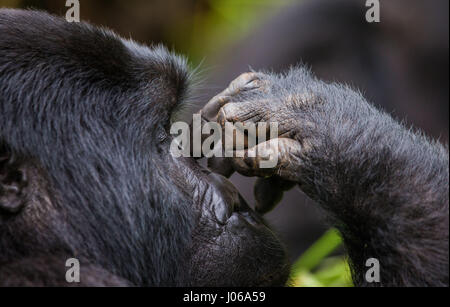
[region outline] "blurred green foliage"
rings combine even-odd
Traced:
[[[333,252],[342,245],[342,240],[337,230],[332,229],[327,232],[306,251],[297,261],[292,267],[291,280],[292,285],[296,287],[352,287],[352,282],[350,268],[346,259],[344,256],[337,256],[329,257]]]
[[[143,43],[157,42],[162,43],[180,53],[187,55],[195,67],[206,58],[207,62],[241,39],[251,34],[252,30],[283,8],[290,4],[302,1],[302,0],[150,0],[112,0],[94,1],[80,0],[81,14],[82,19],[111,28],[126,38],[130,36]],[[65,1],[57,0],[0,0],[0,7],[33,8],[45,10],[58,15],[62,15],[66,12]]]
[[[195,65],[202,61],[205,54],[215,54],[225,49],[235,42],[249,35],[254,28],[284,7],[292,3],[301,0],[207,0],[207,5],[208,9],[203,10],[197,9],[192,20],[185,20],[186,26],[191,26],[192,30],[190,36],[186,37],[179,37],[183,34],[178,30],[171,33],[172,40],[179,42],[178,47],[181,45],[184,53],[189,54],[190,58]],[[173,29],[181,29],[178,26]]]

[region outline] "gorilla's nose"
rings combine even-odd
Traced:
[[[255,212],[251,208],[236,188],[228,179],[221,175],[214,173],[210,173],[208,177],[210,184],[214,187],[213,206],[214,213],[219,223],[224,224],[228,222],[234,213],[239,213],[250,225],[257,225],[262,223],[261,217]]]
[[[213,189],[213,193],[212,197],[213,201],[213,210],[215,215],[217,219],[221,224],[225,224],[231,216],[233,212],[239,210],[241,203],[242,196],[240,197],[239,193],[235,186],[227,179],[219,174],[213,173],[209,173],[208,178]]]

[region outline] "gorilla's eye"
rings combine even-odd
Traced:
[[[169,135],[165,132],[167,131],[162,130],[158,132],[157,137],[157,141],[160,143],[162,143],[167,140],[168,136]]]

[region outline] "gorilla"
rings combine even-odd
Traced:
[[[327,211],[333,224],[341,233],[350,259],[354,284],[361,286],[448,286],[448,149],[420,133],[407,128],[371,105],[357,92],[345,86],[320,81],[298,66],[283,74],[256,72],[243,74],[199,111],[205,120],[219,122],[274,122],[279,124],[279,137],[256,145],[257,156],[252,158],[247,147],[243,158],[209,159],[209,171],[192,158],[175,158],[168,152],[173,137],[168,133],[171,122],[190,99],[192,75],[184,60],[159,47],[148,48],[87,24],[71,24],[47,14],[29,11],[0,10],[0,150],[0,285],[66,285],[64,262],[70,258],[81,259],[81,285],[156,286],[250,286],[285,285],[290,267],[283,246],[260,216],[275,206],[285,190],[297,186]],[[236,171],[247,176],[259,176],[255,189],[258,213],[254,212],[226,178]],[[376,258],[380,264],[380,283],[370,283],[366,278],[366,260]],[[271,169],[258,168],[265,151],[278,154],[278,165]]]
[[[169,133],[170,119],[189,99],[191,74],[184,59],[174,55],[161,47],[148,48],[118,37],[114,33],[82,23],[73,24],[41,12],[1,9],[0,17],[0,286],[67,286],[65,260],[75,258],[80,260],[81,286],[255,286],[284,285],[290,271],[284,247],[259,215],[252,210],[228,180],[203,168],[193,159],[175,159],[169,152],[171,137]]]

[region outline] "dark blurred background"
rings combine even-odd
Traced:
[[[81,20],[111,28],[126,38],[130,37],[145,44],[162,43],[177,52],[188,56],[193,67],[199,66],[203,81],[199,89],[197,105],[199,109],[210,97],[224,89],[230,81],[250,68],[282,71],[290,66],[301,62],[307,65],[322,79],[347,83],[361,90],[369,100],[408,124],[425,131],[428,135],[448,144],[449,132],[449,20],[449,0],[381,0],[381,22],[369,24],[365,19],[366,9],[364,0],[80,0]],[[296,189],[286,194],[282,204],[268,215],[268,219],[284,239],[294,260],[326,230],[323,214],[316,205]],[[64,16],[66,12],[65,0],[0,0],[0,7],[35,8]],[[252,202],[253,180],[235,175],[232,179],[247,199]]]

